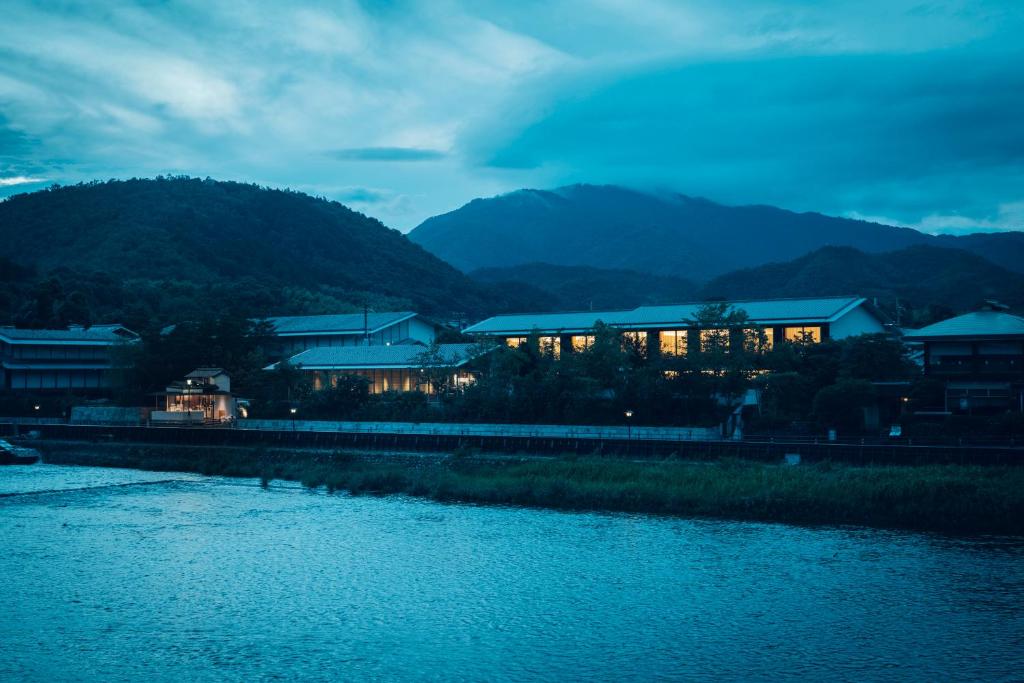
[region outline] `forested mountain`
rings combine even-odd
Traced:
[[[542,263],[533,263],[514,267],[482,269],[469,273],[473,279],[511,291],[518,290],[522,295],[531,290],[539,292],[535,299],[543,305],[534,310],[573,310],[630,308],[647,304],[672,303],[689,300],[696,294],[697,287],[693,282],[680,278],[650,275],[627,270],[593,268],[584,266],[558,266]]]
[[[916,246],[882,254],[868,254],[849,247],[827,247],[792,261],[739,270],[715,279],[706,284],[701,293],[702,298],[798,297],[803,296],[854,294],[878,298],[881,305],[891,312],[897,300],[903,305],[917,309],[940,305],[954,311],[969,310],[990,297],[1024,311],[1024,274],[1009,271],[979,256],[962,250],[923,246]]]
[[[436,315],[479,314],[506,307],[501,292],[493,293],[393,230],[340,204],[294,192],[262,188],[254,185],[189,178],[159,178],[83,184],[18,195],[0,202],[0,236],[7,261],[0,268],[5,285],[0,301],[4,321],[42,309],[81,318],[84,307],[94,319],[117,319],[136,326],[167,323],[191,317],[228,312],[250,315],[333,312],[361,309],[364,302],[375,308],[411,308]]]
[[[537,262],[631,270],[701,281],[740,268],[791,260],[825,246],[851,246],[865,252],[887,252],[919,244],[962,248],[986,256],[1008,268],[1024,271],[1024,233],[936,237],[910,229],[811,213],[798,213],[767,206],[726,206],[677,194],[651,194],[614,186],[575,185],[551,191],[523,190],[488,199],[477,199],[454,211],[428,219],[410,233],[411,239],[467,273],[480,268],[505,267]]]

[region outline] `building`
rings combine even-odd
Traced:
[[[139,336],[119,324],[85,326],[71,326],[66,329],[30,329],[10,327],[0,328],[0,380],[4,389],[9,391],[99,393],[111,387],[110,371],[115,363],[114,352],[117,347],[137,341]]]
[[[950,412],[986,414],[1010,410],[1024,412],[1024,318],[1008,313],[1006,307],[994,302],[987,302],[983,309],[949,319],[906,334],[905,340],[922,345],[925,375],[945,382],[945,411]]]
[[[219,368],[198,368],[186,375],[183,380],[172,383],[165,391],[154,394],[156,407],[148,416],[152,424],[202,424],[228,422],[236,418],[236,401],[231,394],[230,378],[225,371]]]
[[[552,349],[553,354],[586,348],[593,340],[593,329],[600,322],[622,331],[625,336],[639,342],[652,354],[684,355],[707,344],[709,337],[725,331],[714,329],[702,329],[693,322],[707,302],[674,305],[642,306],[631,310],[613,311],[502,315],[491,317],[467,328],[464,333],[498,340],[510,346],[522,345],[536,333],[542,348]],[[727,304],[731,310],[746,312],[752,327],[762,328],[769,348],[782,341],[820,342],[826,339],[839,339],[861,334],[886,332],[884,319],[863,297],[841,297],[713,302]],[[734,343],[742,342],[742,331],[729,331]]]
[[[308,374],[316,391],[336,385],[341,375],[352,375],[367,378],[371,393],[378,394],[387,391],[436,393],[439,382],[451,387],[463,386],[475,380],[470,364],[474,359],[474,344],[442,344],[429,348],[419,344],[393,344],[391,345],[322,347],[308,349],[290,357],[286,362]],[[278,368],[279,362],[265,368],[271,370]]]
[[[307,349],[327,347],[390,345],[414,342],[429,345],[444,327],[414,312],[403,311],[379,313],[357,313],[307,316],[274,317],[265,319],[273,328],[272,334],[277,343],[274,355],[278,357],[288,357]]]

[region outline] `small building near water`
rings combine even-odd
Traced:
[[[437,393],[440,383],[449,388],[464,386],[475,380],[470,364],[479,354],[477,344],[443,344],[427,347],[420,344],[394,344],[386,345],[311,348],[287,359],[287,363],[309,375],[315,390],[336,386],[340,376],[349,375],[367,378],[371,394],[378,394],[388,391],[406,392],[417,391],[429,394]],[[273,370],[279,367],[281,363],[274,363],[265,370]]]
[[[152,424],[206,424],[231,422],[236,418],[237,402],[231,393],[230,377],[221,368],[198,368],[186,375],[183,380],[174,382],[163,391],[155,394],[155,409],[150,413],[149,418]]]

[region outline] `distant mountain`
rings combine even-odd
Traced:
[[[849,247],[826,247],[792,261],[739,270],[719,277],[707,283],[700,294],[701,298],[726,298],[822,296],[854,293],[877,298],[883,306],[891,310],[898,299],[905,306],[917,308],[938,305],[957,311],[969,310],[986,299],[995,299],[1024,311],[1024,274],[1009,271],[977,255],[961,250],[921,245],[883,254],[868,254]]]
[[[574,185],[552,191],[522,190],[488,199],[477,199],[454,211],[428,219],[410,233],[409,238],[464,271],[542,262],[560,265],[624,269],[701,281],[736,269],[790,260],[825,246],[851,246],[865,252],[886,252],[921,244],[958,247],[989,256],[1006,267],[1024,271],[1024,233],[937,238],[909,229],[812,213],[797,213],[768,206],[731,207],[683,195],[646,193],[615,186]]]
[[[535,310],[573,310],[630,308],[646,304],[670,303],[690,300],[698,289],[692,281],[666,276],[655,276],[627,270],[601,269],[583,266],[558,266],[542,263],[533,263],[514,267],[481,269],[469,273],[477,281],[499,287],[503,290],[538,291],[547,295],[547,301],[537,298],[545,306]]]
[[[333,312],[360,309],[364,302],[375,308],[412,308],[443,317],[452,313],[483,314],[506,307],[501,295],[481,286],[397,232],[338,203],[296,193],[244,184],[187,178],[162,178],[82,184],[14,196],[0,203],[0,235],[9,264],[3,268],[7,285],[0,301],[8,309],[0,314],[11,319],[12,309],[39,288],[35,283],[56,274],[65,290],[73,290],[103,319],[127,316],[138,324],[170,322],[189,316],[232,311],[248,315]]]

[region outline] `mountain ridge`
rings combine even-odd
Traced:
[[[825,246],[851,246],[866,252],[887,252],[919,244],[968,249],[981,254],[1007,268],[1024,271],[1024,233],[979,233],[963,236],[933,236],[909,228],[825,215],[817,212],[796,212],[766,205],[727,206],[702,198],[667,192],[651,193],[614,185],[573,185],[551,190],[522,189],[490,198],[477,198],[456,210],[427,219],[409,233],[409,238],[464,271],[515,266],[539,261],[555,265],[623,269],[704,281],[733,270],[792,259]]]

